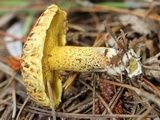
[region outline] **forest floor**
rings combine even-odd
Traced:
[[[31,1],[27,0],[21,1],[20,0],[10,1],[1,0],[0,3],[0,70],[0,116],[1,120],[50,120],[54,118],[52,113],[55,113],[57,120],[104,120],[108,119],[113,120],[160,120],[160,2],[156,1],[151,2],[145,1],[132,1],[111,2],[103,0],[103,3],[97,0],[86,1],[76,0],[76,2],[72,0],[68,1],[62,0],[55,2],[51,0],[39,0]],[[63,84],[63,91],[62,100],[58,108],[55,108],[55,111],[38,106],[28,95],[25,87],[23,83],[23,79],[21,73],[20,63],[23,46],[29,32],[31,31],[32,27],[41,13],[51,4],[58,4],[60,8],[67,12],[68,23],[67,24],[68,30],[66,34],[67,45],[74,46],[110,47],[121,51],[126,52],[132,49],[136,54],[137,59],[140,63],[140,68],[142,72],[141,74],[130,77],[125,73],[117,76],[111,75],[106,72],[84,72],[62,71],[60,77]],[[115,63],[121,56],[117,56],[112,62]],[[131,65],[129,69],[135,69],[135,65]]]

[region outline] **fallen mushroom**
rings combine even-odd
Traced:
[[[49,81],[52,89],[54,105],[57,107],[61,101],[62,89],[62,84],[59,75],[60,71],[65,70],[69,71],[84,72],[106,72],[112,75],[118,75],[123,74],[124,71],[127,71],[129,78],[141,74],[141,67],[140,63],[132,49],[125,53],[119,51],[112,48],[100,47],[82,47],[68,46],[64,46],[66,42],[65,36],[67,19],[66,18],[66,13],[60,9],[55,5],[50,5],[46,10],[39,18],[36,23],[28,37],[24,45],[21,60],[21,68],[23,81],[27,91],[30,96],[38,105],[51,108],[51,105],[47,88],[47,81]]]

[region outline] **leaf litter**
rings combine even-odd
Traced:
[[[103,46],[112,47],[116,49],[120,49],[127,50],[131,48],[135,51],[141,61],[143,67],[143,71],[141,75],[131,78],[126,77],[126,75],[112,76],[105,73],[78,73],[63,71],[60,76],[63,82],[64,90],[62,101],[59,107],[55,110],[57,119],[77,120],[102,119],[111,119],[117,120],[126,119],[135,120],[133,119],[155,120],[160,119],[160,52],[160,27],[159,23],[160,17],[160,11],[156,9],[160,6],[148,6],[131,9],[123,8],[117,8],[110,6],[102,6],[95,3],[90,3],[88,0],[85,4],[81,1],[76,2],[82,6],[76,7],[71,7],[75,4],[73,1],[69,1],[70,7],[65,9],[68,13],[68,22],[67,45],[84,46]],[[38,106],[28,97],[21,77],[19,57],[12,56],[9,52],[11,48],[10,47],[8,52],[4,45],[8,44],[4,40],[7,35],[7,29],[15,22],[24,21],[29,13],[21,14],[17,12],[11,20],[7,24],[3,25],[1,30],[6,33],[5,35],[0,33],[1,44],[0,45],[0,100],[0,118],[8,120],[13,119],[22,119],[26,120],[31,119],[37,120],[52,119],[52,111]],[[37,4],[31,4],[33,8],[38,6],[42,7],[44,2]],[[32,24],[34,23],[38,16],[43,11],[38,11],[36,14]],[[14,41],[15,39],[20,37],[12,33],[11,33]],[[113,62],[115,63],[118,58],[114,57]],[[16,40],[24,42],[23,38]],[[48,1],[48,5],[54,3]],[[141,9],[142,13],[136,9]],[[90,7],[85,7],[89,4]]]

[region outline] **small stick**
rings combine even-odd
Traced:
[[[50,101],[52,110],[52,114],[53,120],[56,120],[56,112],[55,111],[53,98],[52,89],[49,81],[47,81],[47,86],[49,94]]]
[[[16,120],[18,120],[21,113],[24,108],[30,97],[28,95],[21,107],[17,115]]]
[[[160,96],[160,91],[157,87],[147,80],[148,79],[143,78],[143,81],[148,85],[155,91],[158,96]]]
[[[16,102],[16,98],[15,85],[15,81],[13,80],[11,84],[12,88],[12,92],[13,100],[13,109],[12,116],[12,120],[14,120],[16,115],[16,107],[17,109]]]
[[[136,119],[138,120],[142,120],[150,113],[152,113],[150,112],[154,109],[155,105],[152,106],[148,108],[147,108],[146,112],[145,112],[138,118]]]
[[[155,103],[160,107],[160,98],[159,98],[152,94],[146,92],[135,87],[125,84],[115,82],[107,80],[100,79],[98,80],[97,81],[105,83],[113,84],[114,85],[123,87],[133,90],[139,95],[145,97],[149,100],[153,101]]]

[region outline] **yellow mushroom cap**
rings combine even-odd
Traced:
[[[31,98],[39,105],[44,107],[48,107],[50,108],[51,106],[47,89],[47,81],[50,81],[52,89],[54,105],[58,106],[61,100],[62,88],[62,84],[60,79],[59,78],[59,71],[51,71],[48,65],[48,54],[54,46],[61,46],[65,45],[66,41],[65,39],[66,25],[67,20],[66,19],[66,13],[58,8],[56,5],[50,5],[42,14],[38,19],[27,39],[27,40],[24,45],[21,60],[21,68],[23,81],[27,91]]]

